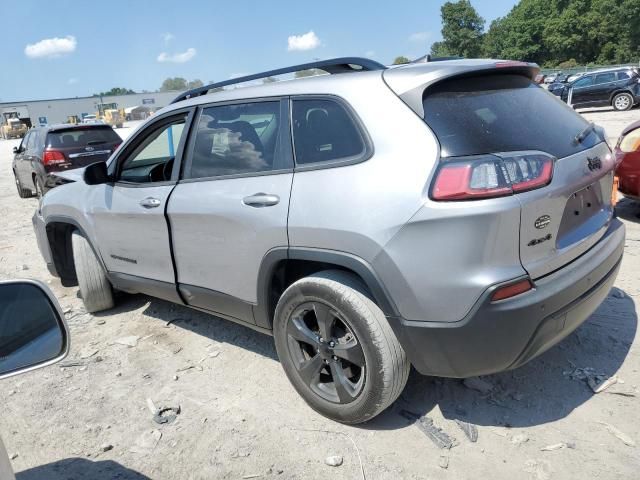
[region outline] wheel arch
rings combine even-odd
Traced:
[[[611,105],[613,105],[614,98],[618,95],[624,93],[630,95],[632,98],[632,105],[633,103],[635,98],[634,94],[630,89],[624,88],[620,88],[613,91],[610,96],[609,103]]]
[[[371,266],[366,261],[359,257],[345,252],[301,247],[283,247],[270,250],[263,258],[258,274],[257,297],[257,304],[254,308],[254,317],[257,325],[261,327],[271,329],[273,324],[273,317],[279,297],[289,285],[301,278],[325,270],[336,269],[349,272],[358,277],[367,288],[372,298],[385,314],[389,316],[397,316],[398,312],[396,307],[385,287]]]
[[[91,241],[91,239],[82,227],[75,219],[65,216],[49,216],[47,220],[45,229],[53,263],[56,271],[60,277],[62,285],[66,287],[78,286],[78,282],[75,267],[71,238],[72,232],[77,231],[86,239],[105,272],[107,271],[101,256]]]

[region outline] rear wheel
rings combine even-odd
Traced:
[[[21,198],[29,198],[33,196],[33,194],[31,190],[23,187],[18,177],[14,171],[14,177],[19,196]]]
[[[625,111],[631,109],[633,105],[633,98],[630,94],[626,93],[619,93],[613,98],[612,103],[613,108],[618,111]]]
[[[398,398],[406,383],[410,365],[402,348],[379,307],[369,298],[364,287],[357,277],[341,271],[325,271],[302,279],[294,283],[284,292],[277,305],[274,322],[274,334],[277,352],[286,374],[297,391],[312,408],[323,415],[339,422],[354,424],[369,420],[379,414]]]
[[[86,238],[82,236],[79,232],[75,231],[72,234],[73,258],[80,291],[86,311],[91,313],[109,309],[114,306],[113,295],[112,288],[101,265],[95,255]]]

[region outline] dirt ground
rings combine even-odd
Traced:
[[[18,199],[11,172],[11,149],[18,141],[0,141],[0,279],[31,277],[48,282],[66,311],[72,337],[71,353],[64,363],[3,381],[0,387],[0,430],[19,480],[92,479],[323,479],[469,479],[604,479],[637,478],[640,467],[640,362],[636,312],[640,295],[640,205],[622,199],[617,210],[627,226],[626,252],[615,288],[597,312],[569,338],[528,365],[514,371],[485,377],[484,394],[457,380],[422,377],[412,372],[404,394],[388,411],[364,426],[348,427],[327,420],[308,408],[290,385],[279,365],[271,338],[226,321],[142,295],[120,297],[114,310],[95,316],[84,313],[75,288],[65,288],[50,277],[39,254],[30,220],[37,201]],[[640,118],[640,108],[624,113],[602,110],[586,113],[587,118],[605,127],[609,137],[615,138],[626,124]],[[403,410],[427,416],[455,443],[451,449],[441,449],[416,425],[402,415]],[[161,425],[154,422],[147,399],[155,405],[182,409],[174,422]],[[594,394],[584,377],[598,374],[619,380],[602,393]],[[472,442],[463,432],[464,421],[477,428],[477,442]],[[343,456],[343,464],[334,468],[324,463],[329,455]],[[132,129],[127,128],[117,131],[125,137]]]

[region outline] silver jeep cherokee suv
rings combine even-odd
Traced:
[[[575,330],[606,297],[617,275],[623,252],[625,228],[613,215],[612,194],[614,160],[601,132],[532,81],[539,70],[534,64],[488,60],[440,61],[388,68],[367,59],[343,58],[286,68],[190,90],[138,128],[107,161],[62,174],[68,183],[46,193],[34,220],[39,246],[49,268],[67,286],[78,285],[87,310],[93,312],[113,307],[113,290],[144,293],[235,321],[274,336],[277,352],[291,383],[313,409],[339,422],[356,423],[371,419],[399,397],[412,365],[424,375],[464,377],[514,369],[535,357]],[[220,91],[217,87],[312,68],[323,69],[328,75]]]

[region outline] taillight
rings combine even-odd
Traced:
[[[67,163],[63,153],[59,151],[55,150],[44,150],[43,161],[44,165],[54,165],[58,164]]]
[[[498,197],[510,195],[546,186],[552,181],[554,157],[542,152],[512,152],[478,156],[453,158],[443,161],[437,173],[431,192],[432,200],[467,200]]]

